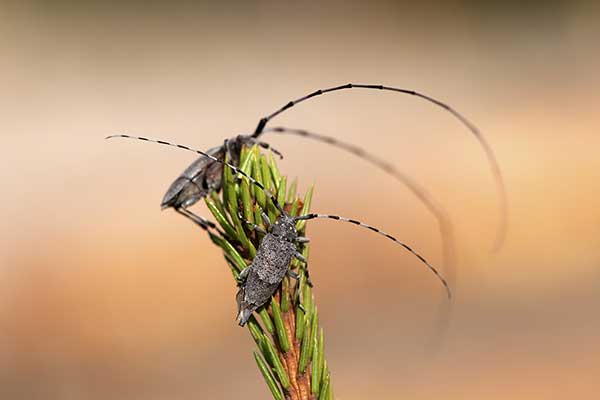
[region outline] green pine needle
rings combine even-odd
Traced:
[[[277,383],[269,367],[268,367],[263,359],[257,352],[253,352],[256,361],[258,365],[259,369],[263,376],[275,400],[284,400],[284,395]]]
[[[215,203],[213,200],[209,200],[206,196],[205,202],[210,211],[229,237],[233,239],[237,239],[237,233],[231,224],[227,219],[225,215]]]
[[[281,348],[284,353],[288,352],[290,348],[290,344],[288,339],[286,330],[284,324],[281,310],[280,306],[278,302],[275,298],[272,298],[271,303],[271,307],[277,335],[278,340]]]
[[[301,374],[304,374],[308,365],[309,361],[310,345],[310,337],[311,339],[310,330],[310,324],[307,318],[304,318],[304,335],[301,344],[301,352],[299,361],[299,365],[298,369]]]
[[[258,349],[254,356],[259,369],[274,399],[301,398],[300,393],[312,393],[315,399],[333,399],[330,373],[324,358],[324,331],[319,325],[316,305],[311,287],[307,283],[307,273],[304,264],[295,259],[289,266],[299,274],[299,281],[285,277],[271,301],[259,309],[248,321],[247,327]],[[264,228],[261,212],[266,212],[272,224],[278,217],[278,212],[264,192],[240,174],[233,174],[229,168],[224,168],[221,195],[213,193],[205,199],[208,208],[226,236],[210,231],[211,239],[221,249],[235,279],[246,266],[251,265],[263,236],[250,228],[252,223]],[[240,169],[258,181],[271,192],[292,216],[309,213],[314,189],[312,186],[302,197],[297,192],[298,184],[295,178],[288,187],[288,178],[282,175],[272,154],[265,157],[256,145],[249,149],[243,148],[240,155]],[[306,221],[299,221],[296,226],[299,235],[305,236]],[[308,259],[309,245],[298,245],[298,250]],[[291,371],[289,366],[299,366]]]
[[[273,323],[269,314],[266,308],[262,307],[259,311],[259,315],[263,324],[263,325],[268,332],[272,335],[275,333]]]
[[[275,348],[275,346],[269,338],[265,337],[263,342],[265,346],[267,357],[277,376],[281,384],[284,389],[288,389],[290,385],[290,382],[286,372],[280,359],[277,351]]]
[[[304,215],[308,213],[309,212],[312,199],[313,192],[314,186],[311,186],[307,192],[305,197],[304,200],[302,209],[299,215]],[[296,223],[296,228],[299,232],[303,230],[305,226],[307,221],[305,220],[301,220]]]

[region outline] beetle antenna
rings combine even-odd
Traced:
[[[285,213],[283,209],[273,194],[259,182],[240,169],[229,163],[199,150],[197,150],[181,144],[172,143],[160,140],[157,140],[144,137],[121,134],[107,136],[105,139],[119,138],[123,138],[139,140],[174,147],[196,153],[206,157],[214,161],[222,164],[232,169],[236,173],[238,173],[248,179],[252,183],[261,189],[270,199],[279,212],[283,214]]]
[[[281,134],[290,134],[308,138],[321,142],[346,151],[372,164],[398,180],[402,183],[420,200],[436,219],[443,243],[444,265],[448,277],[451,282],[454,280],[455,270],[455,262],[456,246],[454,236],[454,227],[449,215],[443,205],[421,185],[408,175],[399,170],[392,164],[368,152],[362,148],[353,144],[341,141],[333,137],[301,129],[282,127],[265,128],[264,133],[271,132]]]
[[[256,138],[262,134],[268,122],[278,115],[300,103],[317,96],[332,92],[354,88],[379,90],[388,91],[406,94],[418,97],[436,105],[444,109],[450,113],[469,129],[479,142],[485,153],[488,159],[496,185],[500,203],[500,224],[492,251],[498,251],[502,246],[505,240],[508,222],[508,198],[504,181],[496,156],[479,129],[465,117],[449,105],[425,94],[412,90],[381,85],[363,84],[358,84],[348,83],[348,84],[317,90],[304,96],[286,103],[283,107],[261,119],[258,124],[252,136]]]
[[[451,291],[447,282],[437,269],[430,264],[426,259],[406,244],[400,241],[393,236],[377,228],[359,221],[335,215],[311,213],[305,215],[294,217],[295,221],[301,220],[322,219],[332,219],[351,223],[363,227],[383,236],[401,246],[418,258],[423,263],[434,273],[441,282],[445,288],[449,299],[452,297]]]

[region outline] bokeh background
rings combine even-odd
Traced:
[[[139,142],[105,142],[105,135],[124,132],[172,140],[207,150],[231,135],[252,130],[259,118],[294,98],[321,87],[352,82],[388,84],[417,89],[449,102],[481,127],[499,157],[510,195],[510,226],[506,244],[498,254],[489,254],[498,220],[496,193],[485,158],[473,137],[448,114],[414,97],[356,90],[321,97],[280,115],[275,124],[310,129],[361,145],[386,158],[424,185],[445,205],[455,224],[460,251],[453,310],[445,309],[439,283],[409,255],[379,237],[346,225],[319,220],[310,224],[312,275],[326,337],[326,349],[337,399],[543,399],[596,398],[600,393],[600,157],[600,47],[600,9],[596,2],[418,2],[271,2],[165,3],[141,2],[1,1],[0,6],[0,182],[0,397],[4,399],[257,399],[270,397],[250,353],[254,345],[247,331],[235,326],[234,284],[221,254],[201,231],[171,211],[160,212],[159,203],[169,183],[195,158],[193,154]],[[405,187],[353,156],[300,138],[272,136],[269,141],[287,154],[279,167],[289,175],[299,177],[303,190],[315,182],[314,210],[357,217],[396,234],[440,265],[440,241],[435,220]],[[207,215],[204,204],[196,212]]]

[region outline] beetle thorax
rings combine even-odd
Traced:
[[[273,226],[271,233],[275,236],[289,242],[295,242],[297,238],[297,233],[295,227],[295,223],[294,219],[288,216],[282,215],[277,220]]]

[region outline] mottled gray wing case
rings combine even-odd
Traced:
[[[266,235],[261,242],[255,258],[253,262],[253,268],[257,273],[261,280],[274,284],[279,284],[287,272],[296,248],[294,244],[289,242],[278,240],[274,235]]]
[[[248,275],[243,291],[244,295],[242,304],[242,308],[246,308],[251,312],[262,305],[266,303],[277,289],[280,283],[281,282],[273,283],[267,282],[260,278],[258,274],[255,270],[251,270]],[[246,307],[243,307],[245,303]]]
[[[221,187],[222,171],[222,164],[204,156],[200,156],[171,184],[163,198],[161,205],[162,208],[174,207],[177,208],[181,207],[185,208],[192,205],[205,196],[212,190],[217,190]],[[224,160],[225,149],[222,145],[208,150],[206,153],[220,160]]]

